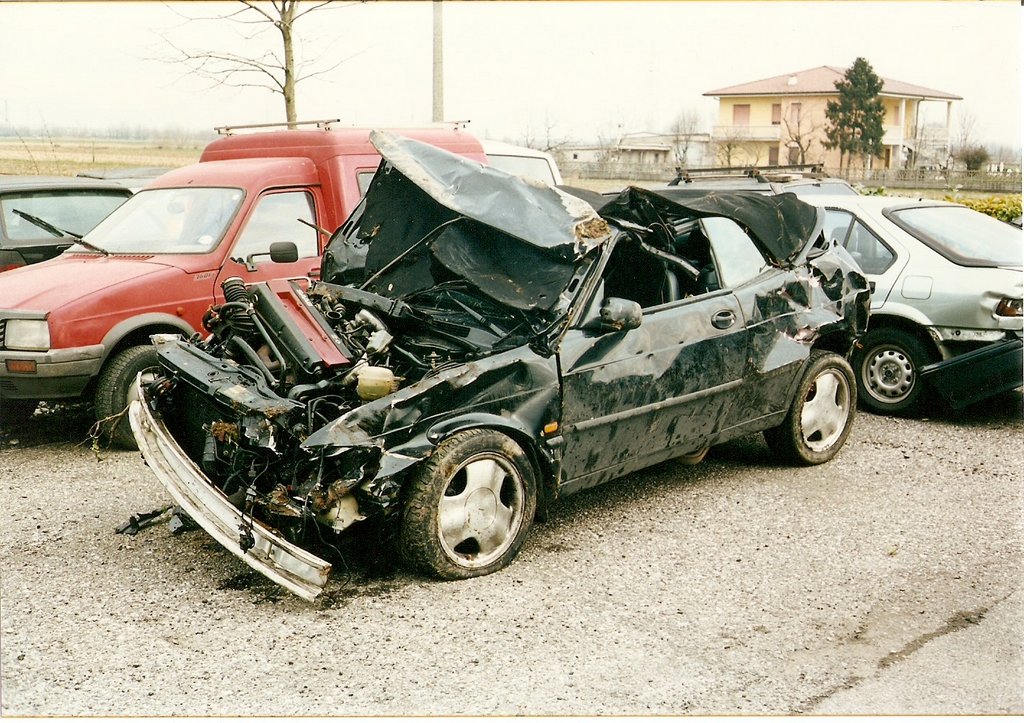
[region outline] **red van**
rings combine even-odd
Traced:
[[[369,129],[333,129],[325,125],[313,130],[267,130],[237,134],[234,128],[205,148],[198,163],[164,174],[127,201],[58,258],[0,274],[0,423],[7,425],[32,413],[40,400],[93,399],[97,420],[109,419],[108,434],[114,444],[133,448],[134,438],[123,414],[135,375],[155,364],[156,354],[148,339],[155,333],[179,333],[188,337],[203,330],[203,316],[212,305],[222,303],[221,281],[237,276],[246,284],[274,279],[317,277],[324,244],[360,201],[381,157],[369,141]],[[481,143],[458,128],[396,129],[395,132],[486,163]]]

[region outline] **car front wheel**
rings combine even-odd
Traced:
[[[882,414],[905,414],[915,411],[923,400],[925,388],[920,377],[920,368],[931,360],[923,344],[916,338],[899,330],[882,328],[869,332],[862,338],[860,348],[853,354],[853,364],[856,371],[860,401],[863,406],[874,412]]]
[[[135,380],[139,373],[152,374],[158,369],[158,357],[156,349],[151,345],[147,344],[124,349],[107,362],[98,379],[95,397],[96,418],[103,423],[102,434],[115,446],[125,449],[136,449],[137,445],[126,414],[121,414],[132,400]]]
[[[410,566],[444,579],[461,579],[489,574],[508,565],[521,547],[536,511],[536,482],[532,465],[521,447],[509,437],[493,430],[475,429],[456,434],[444,441],[410,481],[410,491],[401,522],[398,539],[400,557]]]
[[[807,465],[815,465],[829,461],[837,454],[849,435],[856,410],[855,380],[852,369],[844,358],[834,353],[819,350],[812,352],[786,418],[780,426],[764,431],[765,439],[775,454],[790,462]]]

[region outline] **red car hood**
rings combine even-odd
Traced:
[[[78,254],[65,254],[54,259],[5,272],[0,277],[0,310],[17,309],[45,312],[51,312],[73,302],[79,301],[97,292],[103,293],[118,285],[137,282],[142,287],[153,282],[152,278],[141,281],[147,277],[173,269],[183,274],[185,270],[151,256],[127,257]]]

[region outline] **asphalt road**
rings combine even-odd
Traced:
[[[471,581],[440,583],[408,574],[352,542],[323,597],[307,604],[267,582],[199,531],[173,535],[164,522],[127,537],[113,531],[133,514],[160,508],[170,500],[134,452],[93,451],[84,440],[89,420],[73,410],[38,417],[20,429],[0,431],[0,713],[5,716],[612,715],[1024,713],[1024,595],[1021,590],[1024,402],[1016,392],[955,415],[909,421],[861,414],[842,454],[828,466],[797,469],[775,465],[759,436],[717,447],[696,467],[671,462],[558,503],[549,522],[536,525],[515,564],[500,573]]]

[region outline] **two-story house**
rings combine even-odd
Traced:
[[[709,91],[703,94],[719,100],[719,119],[711,132],[718,163],[725,166],[821,163],[828,167],[839,167],[839,149],[826,150],[823,145],[827,125],[825,111],[827,101],[839,99],[835,83],[844,77],[845,69],[829,66],[810,69]],[[866,160],[869,168],[909,168],[917,156],[948,156],[952,102],[963,98],[953,94],[882,77],[883,87],[880,94],[885,108],[883,153],[880,157]],[[920,109],[923,102],[945,103],[945,121],[937,129],[932,125],[926,126]]]

